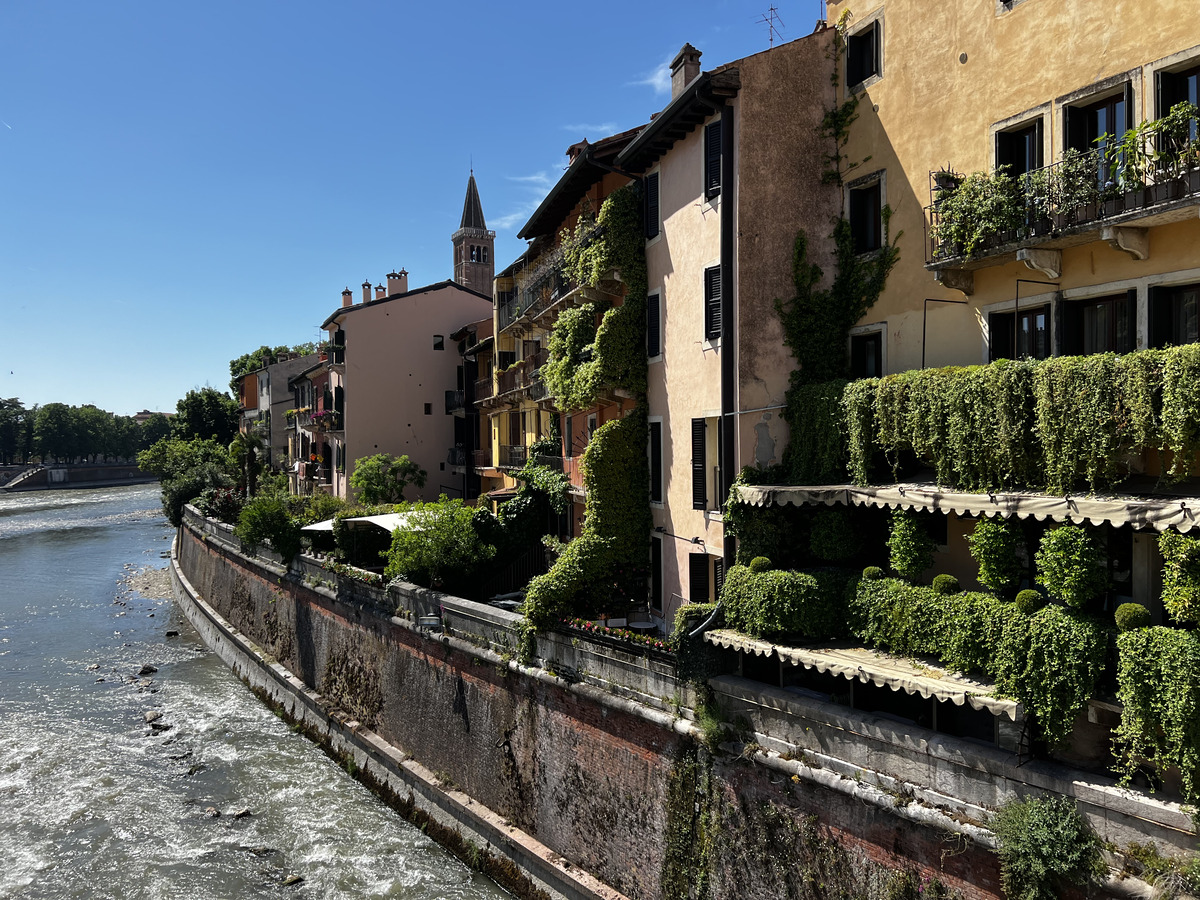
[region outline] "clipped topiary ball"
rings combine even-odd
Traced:
[[[866,580],[882,580],[885,576],[885,572],[881,567],[875,566],[867,566],[862,573],[862,578]]]
[[[941,594],[950,594],[959,593],[961,589],[957,578],[949,574],[939,574],[932,580],[932,587],[935,592]]]
[[[770,559],[764,556],[760,556],[752,559],[749,565],[750,571],[756,573],[770,570],[772,566]]]
[[[1016,606],[1023,613],[1031,616],[1046,605],[1046,598],[1038,591],[1031,589],[1026,589],[1019,592],[1015,599]]]
[[[1151,618],[1149,610],[1141,603],[1128,602],[1119,605],[1115,611],[1115,620],[1119,631],[1124,632],[1146,627],[1151,624]]]

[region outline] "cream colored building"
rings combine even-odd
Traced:
[[[774,299],[792,296],[792,246],[798,229],[831,220],[838,213],[836,191],[820,183],[826,144],[818,132],[821,117],[834,98],[828,72],[833,33],[826,30],[702,73],[699,50],[685,44],[672,65],[672,100],[617,156],[616,167],[640,175],[647,201],[649,405],[652,507],[655,530],[651,537],[651,609],[669,625],[680,604],[715,598],[733,553],[720,513],[734,476],[744,466],[778,464],[789,435],[781,414],[794,361],[784,342]],[[831,258],[828,244],[814,240],[815,259],[828,269]]]

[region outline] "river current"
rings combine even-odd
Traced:
[[[136,573],[164,568],[173,532],[160,511],[157,485],[132,487],[0,494],[0,859],[0,898],[452,898],[482,900],[507,896],[393,813],[314,746],[267,710],[201,642],[161,589]]]

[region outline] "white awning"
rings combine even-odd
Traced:
[[[393,513],[368,516],[346,518],[345,520],[351,528],[357,523],[363,523],[380,528],[390,533],[406,526],[409,518],[409,513]],[[333,531],[334,518],[302,527],[301,531],[316,532],[329,532]]]
[[[1060,497],[1029,492],[978,494],[944,490],[933,484],[920,483],[864,487],[849,485],[810,486],[769,486],[739,485],[737,491],[742,501],[753,506],[823,504],[837,504],[950,512],[974,516],[998,516],[1098,524],[1129,525],[1136,529],[1175,530],[1183,532],[1200,527],[1200,497],[1188,497],[1147,499],[1124,495],[1079,497]]]
[[[705,633],[704,639],[717,646],[766,657],[774,654],[793,665],[858,681],[939,700],[951,702],[960,707],[965,703],[977,710],[986,710],[994,715],[1006,715],[1015,722],[1022,714],[1021,705],[1015,701],[995,696],[995,687],[943,669],[866,648],[847,646],[831,646],[816,648],[788,647],[749,637],[730,630],[715,630]]]

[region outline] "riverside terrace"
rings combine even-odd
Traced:
[[[320,606],[356,633],[379,635],[398,627],[422,654],[455,647],[522,677],[539,672],[583,703],[608,697],[626,714],[667,723],[726,753],[739,754],[763,772],[778,772],[833,793],[848,792],[879,812],[925,828],[966,835],[981,848],[992,840],[985,826],[996,806],[1015,796],[1046,792],[1069,795],[1103,838],[1118,848],[1153,840],[1167,855],[1182,852],[1195,840],[1191,821],[1180,804],[1135,788],[1120,788],[1113,778],[1051,758],[1029,758],[1026,709],[981,681],[860,649],[757,639],[723,628],[682,640],[667,651],[566,625],[537,636],[533,654],[519,661],[523,618],[517,613],[402,584],[372,585],[370,576],[331,572],[304,555],[285,570],[271,551],[245,555],[230,528],[189,511],[180,537],[179,566],[202,594],[223,606],[223,615],[314,686],[334,687],[324,654],[358,653],[345,637],[323,636],[312,659],[295,631],[311,614],[286,611],[301,598]],[[1107,739],[1105,723],[1114,720],[1112,705],[1099,698],[1089,700],[1070,737],[1071,745]],[[391,690],[416,697],[417,683],[384,681],[363,687],[381,710],[393,702]],[[425,761],[466,786],[479,776],[453,769],[463,761],[444,755]],[[379,676],[372,637],[356,658]],[[726,722],[706,737],[701,728],[706,707]],[[339,703],[349,710],[361,699],[354,688]],[[488,731],[493,726],[477,711],[471,725]],[[432,706],[420,719],[432,728],[436,710]],[[471,732],[469,741],[492,740]],[[711,691],[711,708],[699,699]],[[699,621],[683,619],[694,633]]]

